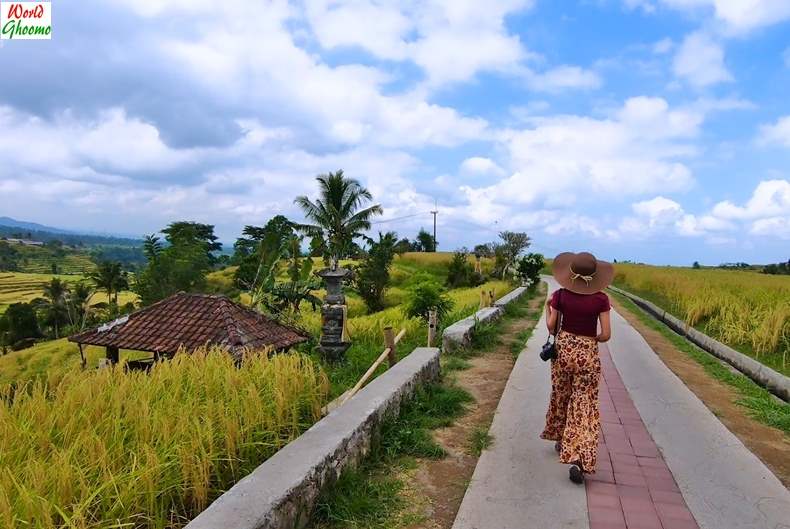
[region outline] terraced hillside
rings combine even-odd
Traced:
[[[58,275],[39,273],[0,272],[0,314],[4,312],[9,305],[20,302],[28,302],[43,295],[43,286],[56,277],[68,283],[75,283],[85,278],[81,275]],[[137,300],[136,294],[125,291],[119,294],[118,300],[120,305]],[[90,302],[95,303],[106,301],[106,294],[97,291]]]
[[[76,274],[81,275],[94,269],[95,265],[91,260],[87,252],[76,250],[64,250],[60,252],[44,247],[38,247],[18,245],[14,245],[14,249],[20,254],[18,271],[33,274],[52,274],[54,264],[58,273],[67,275]]]

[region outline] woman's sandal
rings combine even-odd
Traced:
[[[569,478],[573,483],[580,484],[584,483],[584,476],[582,468],[580,464],[576,463],[571,465],[569,469]]]

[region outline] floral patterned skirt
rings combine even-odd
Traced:
[[[560,461],[567,464],[580,462],[585,473],[594,473],[596,467],[600,422],[600,417],[598,397],[601,366],[596,339],[561,331],[557,338],[557,357],[552,363],[551,369],[552,385],[551,396],[546,419],[546,426],[540,438],[561,442]]]

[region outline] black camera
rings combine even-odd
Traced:
[[[551,341],[551,335],[549,335],[546,342],[543,346],[541,351],[539,355],[543,362],[556,359],[557,355],[556,346],[556,341]]]

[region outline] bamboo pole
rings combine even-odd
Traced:
[[[428,341],[427,346],[432,347],[435,339],[437,324],[437,310],[434,308],[429,311],[429,317],[428,321],[429,325],[428,334]]]
[[[341,404],[343,404],[355,395],[380,365],[388,356],[390,352],[390,348],[386,348],[376,360],[352,389],[350,390]],[[406,330],[403,328],[393,340],[395,345],[400,341],[405,334]]]

